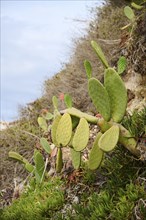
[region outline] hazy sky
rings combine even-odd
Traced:
[[[96,5],[101,5],[102,0],[90,1],[37,1],[19,0],[15,1],[11,0],[1,0],[1,76],[1,120],[12,120],[16,119],[18,113],[17,110],[19,104],[23,105],[35,99],[41,95],[42,84],[44,80],[50,77],[59,71],[63,63],[67,61],[71,53],[72,43],[72,38],[75,38],[84,34],[84,28],[88,25],[83,20],[89,20],[91,16],[89,8]],[[81,19],[83,22],[74,21],[74,19]]]

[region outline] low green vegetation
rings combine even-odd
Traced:
[[[43,182],[43,184],[38,186],[34,188],[32,182],[31,184],[21,196],[20,198],[14,201],[12,206],[9,207],[3,211],[1,211],[1,220],[13,220],[11,219],[20,220],[30,220],[34,219],[39,220],[46,219],[50,219],[54,213],[62,207],[64,203],[64,197],[63,184],[61,180],[57,178],[53,179],[55,180],[51,179],[46,182]]]

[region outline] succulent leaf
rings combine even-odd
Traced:
[[[105,68],[108,68],[109,66],[107,61],[101,48],[95,41],[91,41],[91,44],[97,55],[101,61]]]
[[[80,151],[76,151],[72,148],[70,148],[71,155],[73,167],[76,169],[78,169],[80,167],[81,159],[81,152]]]
[[[69,142],[71,138],[72,132],[72,125],[71,116],[67,113],[65,113],[61,118],[58,124],[56,132],[56,140],[59,145],[66,146]]]
[[[61,118],[61,115],[56,115],[56,116],[52,124],[51,131],[51,136],[52,140],[55,145],[55,146],[59,146],[59,145],[56,139],[56,133],[59,122]]]
[[[124,13],[126,17],[130,20],[133,20],[135,16],[133,10],[132,11],[131,7],[127,6],[124,8]]]
[[[90,97],[97,110],[107,122],[108,121],[110,120],[110,102],[108,94],[105,88],[99,81],[100,80],[94,79],[96,78],[91,78],[88,82],[88,89]]]
[[[42,137],[40,140],[40,143],[41,145],[48,154],[52,153],[51,152],[51,149],[49,144],[47,140],[47,139]]]
[[[13,151],[10,151],[8,155],[9,155],[10,158],[17,160],[22,163],[27,164],[25,163],[29,163],[28,160],[27,160],[22,156],[20,154]]]
[[[111,111],[111,115],[114,121],[117,122],[121,122],[125,114],[127,103],[127,91],[125,86],[121,78],[117,72],[113,69],[111,68],[107,68],[109,69],[105,70],[104,80],[104,84],[109,96],[110,100]]]
[[[25,164],[25,168],[28,172],[32,173],[34,170],[34,166],[29,163],[27,163]]]
[[[54,108],[54,109],[58,109],[58,100],[56,96],[53,96],[52,99],[53,104]]]
[[[38,123],[41,128],[46,132],[48,130],[48,126],[45,118],[41,117],[38,117]]]
[[[44,160],[42,155],[39,151],[35,150],[34,156],[35,168],[35,172],[36,180],[39,184],[43,178],[44,168],[45,170],[45,165]]]
[[[77,127],[73,138],[72,145],[75,151],[82,151],[87,145],[89,138],[89,126],[87,120],[85,118],[81,118],[79,123]]]
[[[121,74],[125,71],[127,65],[127,61],[125,57],[123,56],[121,56],[118,61],[118,73]]]
[[[140,10],[144,7],[141,5],[139,5],[134,2],[132,2],[131,5],[132,7],[138,10]]]
[[[70,95],[66,94],[65,93],[64,99],[65,103],[67,107],[67,108],[71,108],[72,106],[72,99]]]
[[[92,77],[92,67],[89,61],[87,60],[84,61],[84,65],[86,72],[88,80],[89,79]]]
[[[93,146],[91,150],[89,155],[89,159],[88,163],[89,169],[93,170],[97,169],[100,165],[102,161],[104,153],[99,147],[98,142],[100,138],[102,135],[102,134],[103,133],[99,132],[96,137],[95,142],[94,140]]]
[[[44,115],[43,116],[46,120],[50,120],[54,118],[54,115],[48,112]]]
[[[60,148],[59,147],[57,153],[56,166],[56,172],[59,173],[60,173],[63,167],[63,163],[62,154],[62,149]]]
[[[105,152],[107,152],[112,151],[115,147],[119,139],[119,127],[118,125],[114,125],[104,133],[100,138],[98,144],[99,144],[99,148]]]

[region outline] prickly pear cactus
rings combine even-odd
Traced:
[[[62,150],[59,146],[57,153],[56,166],[56,172],[59,173],[60,173],[63,167],[63,163],[62,154]]]
[[[9,155],[9,157],[19,161],[20,162],[25,164],[30,162],[27,161],[29,160],[27,160],[22,156],[20,154],[13,151],[10,151],[8,155]]]
[[[48,131],[48,126],[46,121],[45,118],[41,117],[38,117],[38,123],[39,125],[45,132]]]
[[[27,163],[25,164],[25,168],[28,172],[32,173],[34,170],[34,166],[29,163]]]
[[[56,132],[56,140],[58,144],[62,146],[66,146],[69,142],[71,138],[72,134],[72,125],[71,116],[67,113],[65,113],[61,118],[58,124]]]
[[[61,118],[61,115],[57,115],[54,120],[52,124],[51,131],[51,136],[52,140],[55,145],[55,146],[59,146],[59,145],[56,139],[56,133],[59,122]]]
[[[118,125],[114,125],[104,133],[100,138],[98,144],[99,144],[99,148],[105,152],[108,152],[114,149],[119,139],[119,127]]]
[[[91,78],[90,80],[89,78],[88,84],[88,88],[89,94],[91,98],[91,99],[97,110],[103,117],[106,121],[109,121],[110,119],[111,114],[110,113],[110,102],[108,94],[106,90],[102,84],[96,79],[95,78]]]
[[[125,114],[127,103],[127,91],[125,86],[121,78],[117,72],[113,69],[111,68],[107,68],[109,69],[105,70],[104,80],[104,84],[107,91],[109,95],[110,100],[111,112],[112,117],[115,122],[121,122]]]
[[[87,60],[84,61],[84,65],[86,72],[88,80],[89,79],[92,77],[92,67],[89,61]]]
[[[87,120],[85,118],[81,118],[79,123],[77,127],[73,138],[72,145],[75,151],[82,151],[87,145],[89,138],[89,126]]]
[[[68,109],[67,109],[64,111],[68,113],[72,116],[74,116],[78,118],[84,118],[91,123],[96,124],[97,124],[98,120],[97,117],[95,117],[86,113],[84,113],[77,109],[73,107]]]
[[[44,160],[42,154],[38,151],[36,150],[34,154],[35,169],[35,175],[37,183],[40,183],[43,179],[43,177],[45,166]]]
[[[102,135],[102,134],[100,131],[97,135],[97,136],[93,144],[93,146],[90,152],[89,157],[88,165],[89,169],[93,170],[97,169],[100,165],[102,161],[104,153],[99,147],[98,142],[100,138]]]
[[[107,67],[109,66],[107,61],[102,50],[98,44],[94,41],[91,41],[91,44],[97,55],[103,64],[105,68],[109,68]]]
[[[81,152],[80,151],[76,151],[72,148],[70,148],[71,157],[73,166],[76,170],[77,169],[80,167],[81,159]]]
[[[118,67],[117,65],[118,69],[118,74],[122,74],[125,70],[127,65],[127,61],[125,57],[123,56],[121,56],[118,61]]]
[[[51,152],[51,149],[49,144],[47,140],[47,139],[42,137],[40,140],[40,143],[41,145],[48,154],[52,153]]]

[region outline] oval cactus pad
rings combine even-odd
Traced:
[[[100,80],[94,79],[96,78],[91,78],[90,80],[89,78],[88,85],[88,89],[90,97],[97,110],[107,122],[108,121],[110,120],[110,102],[108,94],[105,88],[99,81]]]
[[[104,81],[105,87],[109,95],[111,108],[111,113],[112,117],[115,122],[121,122],[122,118],[124,117],[127,104],[127,91],[125,86],[121,78],[117,72],[113,69],[112,68],[108,68],[105,72]]]
[[[88,123],[85,118],[81,118],[76,130],[73,138],[72,145],[76,152],[77,151],[82,151],[87,145],[89,138],[89,127]]]
[[[80,167],[81,159],[81,152],[80,151],[76,151],[72,148],[70,148],[71,157],[73,166],[76,170],[77,169]]]
[[[72,132],[72,123],[71,116],[67,113],[65,113],[61,118],[58,124],[56,132],[56,140],[59,145],[66,146],[69,142],[71,138]]]
[[[93,144],[93,146],[90,152],[89,157],[88,165],[89,169],[93,170],[97,169],[100,165],[101,164],[104,153],[99,147],[98,142],[100,138],[102,135],[102,134],[100,131],[97,135],[97,136]]]
[[[61,115],[56,115],[56,116],[52,124],[51,131],[51,136],[52,140],[56,147],[57,146],[59,145],[57,142],[56,137],[56,133],[59,122],[61,118]]]
[[[119,139],[119,127],[118,125],[114,125],[104,133],[100,138],[98,144],[99,144],[99,148],[104,151],[107,152],[112,151],[115,147]]]
[[[63,167],[63,163],[62,154],[62,149],[60,148],[59,147],[57,153],[56,166],[56,172],[59,173],[60,173]]]

